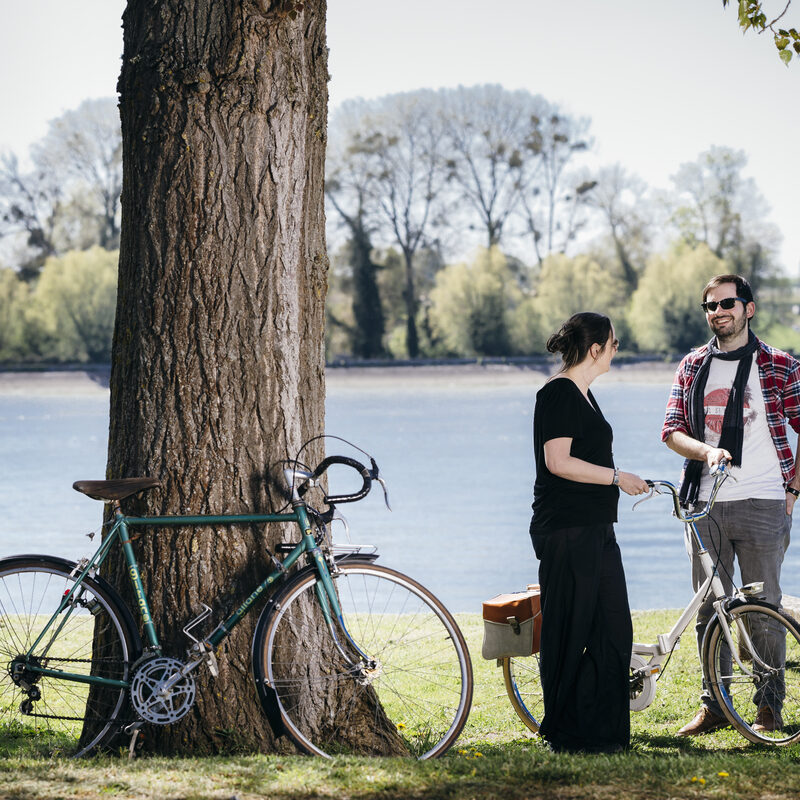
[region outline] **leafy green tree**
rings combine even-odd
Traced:
[[[709,339],[709,332],[700,306],[702,289],[712,276],[726,272],[726,265],[704,242],[692,247],[685,243],[678,243],[667,253],[650,258],[632,299],[627,320],[639,350],[668,353],[683,353]]]
[[[118,252],[108,251],[96,246],[86,251],[71,251],[60,257],[51,257],[46,261],[31,297],[28,318],[34,346],[41,358],[54,361],[107,362],[110,358],[115,311]]]
[[[579,255],[571,258],[561,253],[546,258],[542,265],[533,306],[541,321],[542,328],[548,335],[559,328],[561,324],[573,314],[580,311],[595,311],[608,314],[616,325],[620,325],[627,296],[627,288],[625,280],[620,270],[614,271],[604,269],[597,261],[586,255]]]
[[[794,53],[800,54],[800,34],[796,27],[790,27],[785,23],[781,26],[777,25],[786,14],[793,0],[785,0],[775,4],[777,16],[770,20],[764,12],[764,3],[759,0],[737,0],[738,14],[740,28],[745,32],[751,29],[759,33],[769,30],[773,35],[773,40],[782,61],[788,66]],[[727,7],[731,0],[723,0],[723,6]]]
[[[381,265],[376,263],[370,241],[364,233],[359,237],[357,227],[354,236],[346,241],[332,256],[326,307],[326,351],[328,358],[350,355],[360,358],[375,358],[389,355],[384,345],[385,319],[377,278]]]
[[[437,274],[435,286],[431,293],[430,319],[434,330],[440,338],[447,352],[460,355],[502,356],[510,354],[512,348],[510,331],[512,311],[521,299],[521,292],[506,257],[497,247],[480,251],[472,262],[450,265]]]
[[[28,284],[21,280],[15,270],[3,267],[0,271],[0,361],[24,361],[28,355],[28,347],[26,341],[26,330],[25,313],[28,302],[29,290]]]

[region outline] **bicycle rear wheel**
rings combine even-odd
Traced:
[[[529,657],[507,657],[503,659],[502,664],[503,674],[506,690],[513,708],[521,720],[532,732],[537,733],[544,713],[543,698],[540,676],[540,654],[536,653]]]
[[[773,607],[756,603],[749,603],[730,609],[730,619],[720,623],[718,616],[712,619],[705,637],[705,664],[707,679],[725,715],[737,731],[753,742],[781,746],[790,744],[800,739],[800,629],[795,622]],[[726,628],[733,644],[733,652],[725,634]]]
[[[317,573],[302,573],[277,597],[273,609],[258,628],[254,642],[254,668],[265,708],[270,714],[270,703],[275,703],[287,733],[302,751],[313,754],[407,755],[421,759],[442,755],[455,741],[467,720],[472,696],[472,670],[466,643],[453,617],[433,595],[415,581],[395,571],[366,562],[342,563],[333,578],[343,615],[331,631],[324,622],[317,597]]]
[[[0,560],[0,731],[5,738],[20,743],[19,753],[44,754],[55,752],[83,755],[108,742],[119,729],[114,723],[127,707],[127,688],[104,688],[35,671],[30,666],[81,676],[98,676],[114,680],[127,680],[138,649],[138,636],[131,628],[130,614],[120,608],[119,601],[101,581],[87,578],[38,643],[34,646],[45,626],[75,582],[70,562],[38,556],[26,556]]]

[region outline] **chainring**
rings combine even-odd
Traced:
[[[186,715],[194,703],[196,694],[195,680],[191,674],[181,676],[177,682],[164,692],[164,685],[184,667],[184,662],[168,657],[156,656],[145,660],[135,669],[130,690],[132,704],[141,718],[150,723],[161,725],[172,724]]]
[[[633,676],[638,670],[642,670],[648,666],[648,662],[640,655],[632,653],[630,663],[631,676],[630,693],[630,711],[641,711],[648,707],[652,702],[656,693],[656,682],[653,674],[643,675],[639,674],[635,679]]]

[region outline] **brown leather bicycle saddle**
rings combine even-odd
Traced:
[[[122,500],[140,491],[161,486],[160,480],[147,477],[137,477],[112,480],[92,480],[76,481],[73,485],[74,489],[94,499],[105,501]]]

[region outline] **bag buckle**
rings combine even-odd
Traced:
[[[520,635],[520,625],[519,621],[516,616],[510,616],[506,618],[506,622],[510,625],[515,635]]]

